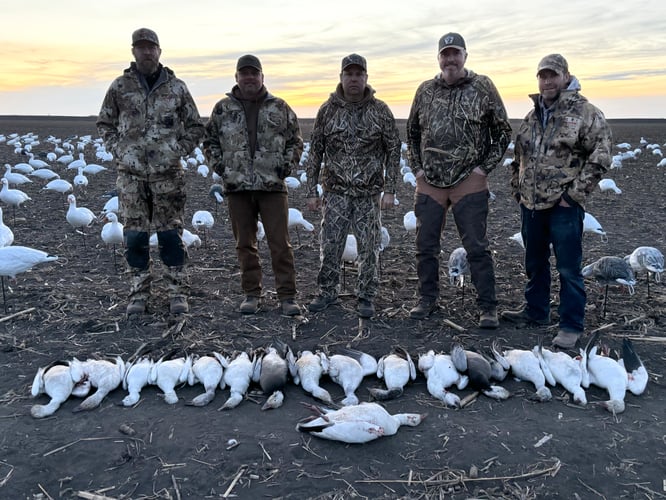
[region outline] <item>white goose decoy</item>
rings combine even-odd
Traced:
[[[215,351],[212,356],[206,356],[194,357],[188,385],[193,385],[196,383],[200,383],[204,386],[205,392],[195,397],[187,404],[200,407],[208,404],[215,398],[215,391],[218,385],[220,389],[225,389],[225,383],[223,379],[223,356]]]
[[[201,246],[202,242],[199,236],[184,228],[181,237],[187,248],[194,246],[195,247]]]
[[[409,184],[413,187],[416,187],[416,178],[414,173],[410,171],[406,172],[403,176],[403,181],[405,184]]]
[[[7,311],[4,281],[5,276],[14,280],[16,275],[26,271],[38,264],[58,260],[57,256],[50,255],[43,251],[22,246],[6,246],[0,248],[0,276],[2,285],[3,301],[5,312]]]
[[[461,344],[455,343],[452,348],[451,353],[451,359],[456,369],[461,373],[467,374],[470,387],[481,392],[488,397],[499,400],[506,399],[511,395],[504,387],[491,384],[491,379],[498,379],[504,377],[504,371],[500,364],[493,360],[493,363],[486,357],[478,353],[464,349]]]
[[[87,163],[84,158],[84,153],[79,153],[79,158],[75,160],[74,160],[67,165],[67,169],[70,170],[68,169],[78,170],[79,166],[85,168],[87,164]]]
[[[71,394],[75,386],[75,382],[72,376],[69,363],[56,363],[46,367],[39,368],[33,380],[31,391],[32,397],[37,397],[42,394],[45,394],[51,398],[48,404],[44,405],[35,405],[31,407],[31,415],[35,418],[43,418],[52,415]]]
[[[75,229],[82,229],[91,225],[96,219],[95,214],[89,209],[85,207],[77,207],[75,196],[70,194],[67,198],[69,206],[66,216],[67,222]],[[85,248],[85,233],[81,231]]]
[[[92,164],[86,164],[83,168],[83,174],[94,175],[95,175],[104,171],[108,169],[107,168],[101,165],[90,163]]]
[[[209,195],[213,200],[215,205],[215,211],[217,216],[218,206],[222,204],[224,200],[224,189],[222,185],[218,184],[212,184],[209,189]]]
[[[299,228],[301,227],[308,232],[314,231],[314,225],[305,219],[301,211],[295,208],[288,208],[288,227],[295,227],[297,232],[298,241],[299,245],[301,244],[300,239],[300,233]]]
[[[63,179],[58,178],[48,182],[42,190],[59,192],[63,194],[72,191],[73,187],[71,183]]]
[[[642,246],[636,248],[631,254],[625,257],[634,272],[636,273],[645,271],[647,276],[647,295],[650,296],[650,273],[654,273],[655,282],[659,283],[661,281],[660,277],[664,270],[664,256],[657,248],[648,246]]]
[[[205,178],[207,178],[209,174],[210,170],[208,166],[204,164],[200,164],[197,168],[197,174]]]
[[[596,218],[592,214],[585,212],[583,223],[583,229],[584,233],[589,232],[601,235],[601,241],[607,241],[607,235],[603,228]]]
[[[376,374],[378,366],[376,359],[370,355],[357,350],[349,349],[341,349],[341,353],[326,357],[322,359],[325,372],[328,374],[332,381],[341,386],[346,397],[342,400],[342,405],[357,405],[359,402],[355,392],[360,385],[364,376]]]
[[[605,315],[608,290],[609,284],[626,286],[630,295],[633,295],[636,282],[634,274],[630,265],[624,258],[613,256],[605,256],[590,264],[584,267],[581,272],[583,277],[592,278],[601,286],[605,286],[603,305],[603,315]]]
[[[263,224],[261,220],[257,221],[257,231],[256,235],[257,241],[262,241],[265,237],[265,229]]]
[[[16,189],[10,189],[8,185],[8,181],[5,177],[1,179],[2,184],[2,188],[0,191],[0,201],[12,206],[13,210],[14,217],[15,219],[15,213],[16,207],[18,207],[23,203],[31,199],[26,193],[20,190]]]
[[[580,359],[573,358],[565,352],[559,351],[551,351],[540,344],[534,347],[533,352],[539,361],[541,369],[548,383],[552,386],[559,384],[572,395],[575,403],[582,405],[587,405],[587,400],[586,395],[582,385],[583,381],[583,370]]]
[[[33,167],[27,163],[23,162],[21,162],[16,164],[12,167],[13,171],[26,175],[28,175],[34,171]]]
[[[93,394],[89,396],[79,405],[73,410],[74,412],[93,409],[100,405],[103,399],[112,391],[121,385],[125,372],[125,365],[123,360],[119,356],[115,358],[115,363],[105,360],[88,359],[82,362],[74,357],[70,365],[70,369],[75,382],[79,382],[85,380],[86,384],[98,389]]]
[[[7,226],[5,224],[3,220],[3,215],[2,208],[0,208],[0,247],[6,247],[12,245],[14,241],[14,235],[11,229]]]
[[[295,177],[291,176],[289,176],[284,179],[285,183],[290,190],[294,190],[300,187],[302,185],[301,184],[300,180]]]
[[[35,158],[33,153],[29,152],[28,154],[29,158],[28,163],[33,169],[48,168],[50,168],[50,165],[46,162],[42,160]]]
[[[522,234],[520,231],[513,234],[513,235],[509,237],[510,240],[515,242],[520,245],[524,250],[525,248]]]
[[[308,350],[299,353],[296,360],[293,355],[288,355],[289,369],[295,384],[299,384],[308,393],[314,397],[330,405],[334,404],[329,392],[324,389],[320,386],[320,378],[325,373],[322,361],[325,357],[324,353],[318,351],[314,353]]]
[[[116,213],[112,212],[106,213],[105,219],[109,221],[102,227],[101,236],[102,240],[108,245],[112,245],[113,249],[112,251],[114,266],[116,266],[116,245],[122,245],[124,241],[124,229],[122,224],[118,220]]]
[[[253,375],[253,381],[259,383],[262,390],[268,397],[261,409],[264,410],[273,409],[281,406],[284,398],[282,391],[287,382],[289,373],[289,366],[286,357],[290,349],[284,342],[274,339],[273,343],[265,349],[258,349]]]
[[[180,384],[187,382],[189,380],[189,376],[192,365],[192,360],[190,356],[172,358],[170,359],[162,358],[156,362],[152,368],[149,381],[152,385],[157,385],[163,392],[164,399],[167,404],[174,404],[178,402],[178,397],[175,391],[175,387]]]
[[[462,247],[458,247],[451,252],[448,261],[448,272],[451,285],[457,285],[464,288],[465,275],[470,275],[470,270],[469,263],[467,259],[467,251]]]
[[[533,399],[542,402],[549,401],[553,398],[551,392],[546,385],[546,378],[541,368],[540,362],[533,351],[519,349],[501,350],[497,342],[493,342],[492,348],[492,352],[495,358],[504,370],[506,375],[510,372],[516,378],[520,380],[532,383],[535,387],[536,391]]]
[[[603,192],[607,192],[611,191],[617,194],[621,194],[622,190],[618,188],[614,180],[607,178],[605,179],[601,179],[598,183],[599,188]]]
[[[82,190],[83,190],[87,187],[89,182],[87,177],[84,175],[83,170],[84,172],[84,167],[80,167],[79,166],[77,175],[73,178],[73,185],[78,188]]]
[[[49,181],[54,179],[58,179],[61,177],[57,173],[52,170],[47,168],[35,170],[30,174],[27,174],[43,180]]]
[[[380,358],[376,374],[379,379],[384,379],[386,389],[374,388],[370,388],[369,391],[373,398],[377,400],[387,400],[396,398],[402,395],[404,388],[409,381],[416,379],[416,368],[408,351],[401,347],[395,347],[391,353]]]
[[[345,245],[342,256],[343,267],[342,268],[342,282],[343,288],[346,288],[346,269],[347,263],[353,263],[357,261],[358,257],[358,250],[356,237],[352,234],[348,234],[346,238]]]
[[[230,395],[226,402],[218,410],[224,410],[234,408],[240,404],[248,390],[251,383],[254,370],[255,361],[251,359],[247,352],[243,351],[239,353],[230,361],[226,358],[220,360],[224,369],[223,380],[230,390]]]
[[[10,164],[5,164],[6,171],[3,177],[7,180],[10,185],[19,185],[33,182],[29,178],[24,175],[20,173],[12,172],[12,168]]]
[[[128,391],[128,395],[121,401],[124,406],[132,406],[138,402],[140,398],[140,393],[143,387],[150,384],[150,376],[154,365],[154,361],[148,357],[141,357],[132,362],[127,364],[125,373],[123,379],[123,389]]]
[[[104,215],[108,214],[110,212],[118,213],[119,205],[119,201],[118,196],[112,196],[105,204],[101,212],[103,216]]]
[[[425,354],[419,355],[418,366],[419,370],[424,374],[427,382],[427,389],[430,395],[444,402],[447,406],[460,407],[461,403],[459,396],[446,390],[455,384],[459,391],[465,389],[469,381],[468,377],[457,371],[449,354],[436,354],[432,349]]]
[[[403,413],[391,415],[380,405],[376,403],[362,403],[354,406],[346,406],[337,410],[323,408],[312,405],[308,405],[315,413],[315,415],[302,420],[297,424],[296,429],[302,432],[307,432],[320,438],[355,444],[365,443],[384,436],[394,435],[402,425],[415,426],[420,424],[426,415],[414,413]]]
[[[417,220],[414,211],[407,211],[403,217],[403,225],[406,231],[412,233],[416,231],[417,225]]]
[[[207,237],[207,233],[214,225],[214,218],[212,214],[208,211],[204,210],[199,210],[194,213],[191,222],[196,231],[202,230],[203,234],[203,238],[204,246],[206,246]]]

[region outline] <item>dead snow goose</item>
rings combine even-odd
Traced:
[[[401,347],[395,347],[391,353],[381,357],[378,362],[378,366],[376,374],[379,379],[384,379],[386,389],[374,388],[370,388],[369,391],[373,398],[380,400],[386,400],[393,399],[402,395],[405,385],[411,380],[416,380],[416,368],[408,351]]]
[[[444,402],[447,406],[460,407],[461,403],[459,396],[446,390],[455,384],[459,391],[466,388],[469,381],[468,377],[457,371],[451,359],[451,356],[447,354],[436,354],[433,349],[419,356],[418,365],[419,370],[424,374],[427,382],[427,389],[430,395]]]

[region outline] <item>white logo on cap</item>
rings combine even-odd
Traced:
[[[452,44],[454,40],[454,37],[450,36],[446,37],[445,40],[444,40],[446,44]]]

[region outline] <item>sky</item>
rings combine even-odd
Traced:
[[[215,103],[233,86],[236,59],[247,52],[261,58],[267,89],[286,100],[301,118],[313,117],[339,81],[340,60],[352,51],[367,57],[369,83],[399,118],[406,118],[417,86],[440,71],[436,60],[438,38],[450,31],[459,32],[466,40],[468,55],[466,67],[491,78],[501,94],[510,118],[521,118],[531,109],[528,94],[536,92],[536,67],[540,57],[557,51],[567,58],[571,72],[581,81],[583,95],[604,111],[607,118],[666,118],[666,4],[661,0],[512,1],[470,0],[461,3],[414,0],[399,3],[385,0],[259,0],[239,2],[224,0],[112,0],[105,2],[70,0],[32,0],[24,5],[15,1],[1,0],[0,42],[3,49],[0,59],[0,115],[52,115],[81,116],[96,115],[108,86],[131,62],[131,33],[138,27],[149,27],[158,33],[162,50],[161,62],[187,83],[202,116],[208,116]]]

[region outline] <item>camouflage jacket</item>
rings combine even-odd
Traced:
[[[321,183],[324,190],[354,196],[364,196],[377,194],[383,191],[394,194],[396,189],[396,179],[399,171],[401,143],[393,114],[384,102],[374,97],[374,90],[366,85],[364,99],[354,103],[344,101],[341,84],[320,108],[315,120],[306,168],[308,183],[308,197],[317,197],[316,185],[319,180],[320,170],[322,175]]]
[[[467,75],[454,85],[449,85],[438,75],[433,79],[423,82],[416,91],[407,124],[408,153],[410,166],[415,173],[422,169],[427,184],[443,188],[453,186],[464,180],[476,166],[488,173],[497,167],[510,141],[511,128],[505,108],[498,92],[489,78],[467,69]]]
[[[176,170],[181,169],[180,158],[189,154],[198,144],[204,134],[204,128],[195,103],[184,82],[176,77],[171,69],[161,66],[161,75],[149,91],[144,77],[137,72],[135,62],[113,81],[105,96],[96,124],[98,132],[104,141],[106,147],[115,157],[119,171],[124,171],[142,178],[150,177],[158,181],[160,176],[168,176]]]
[[[285,101],[267,92],[258,112],[256,147],[254,157],[250,156],[249,138],[245,112],[241,102],[234,96],[232,91],[215,105],[206,127],[206,137],[204,141],[204,152],[210,165],[218,175],[222,176],[225,192],[249,191],[253,190],[286,192],[287,188],[284,180],[299,161],[303,146],[298,120],[294,112]]]
[[[575,90],[564,90],[561,94],[544,128],[542,124],[538,93],[530,96],[536,107],[530,111],[520,126],[515,142],[515,158],[511,165],[511,188],[513,196],[528,209],[539,210],[552,207],[563,197],[569,202],[573,201],[583,207],[587,196],[592,192],[611,162],[612,135],[603,113]]]

